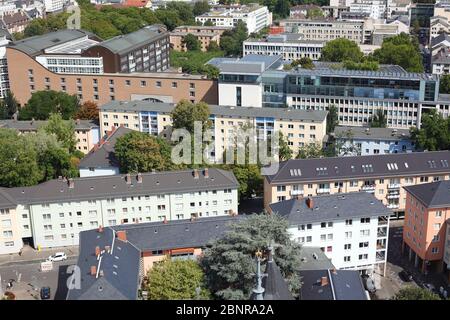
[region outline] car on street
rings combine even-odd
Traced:
[[[42,287],[40,290],[40,294],[41,300],[46,300],[50,299],[50,287]]]
[[[402,280],[406,282],[410,282],[413,281],[413,277],[411,273],[406,270],[402,270],[399,274],[399,276]]]
[[[47,261],[56,262],[67,260],[67,257],[65,253],[63,252],[58,252],[48,257]]]
[[[372,278],[368,275],[363,275],[362,278],[365,289],[371,293],[375,293],[376,291],[375,283],[374,282]]]

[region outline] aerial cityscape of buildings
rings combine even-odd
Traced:
[[[0,300],[33,296],[25,282],[38,292],[35,299],[92,300],[358,300],[447,299],[450,282],[450,2],[416,3],[410,0],[331,0],[325,5],[319,1],[270,5],[240,2],[92,0],[81,4],[71,0],[4,0],[0,5]],[[86,15],[79,28],[56,22],[69,7]],[[58,267],[69,266],[78,270],[62,281]],[[15,266],[33,266],[20,277]],[[272,154],[268,164],[261,160],[263,151]],[[98,24],[87,20],[99,17]]]

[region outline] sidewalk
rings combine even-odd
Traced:
[[[22,250],[22,254],[14,254],[0,255],[0,266],[10,264],[19,263],[23,263],[40,262],[44,261],[51,255],[57,252],[65,252],[68,258],[77,257],[79,253],[78,246],[63,247],[55,248],[50,248],[42,249],[38,251],[26,245]]]

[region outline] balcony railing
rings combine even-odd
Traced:
[[[304,191],[302,190],[291,190],[290,193],[292,196],[301,195],[305,194],[304,193]]]
[[[377,237],[379,238],[388,236],[387,235],[387,231],[386,228],[379,228],[377,233]]]
[[[388,219],[389,218],[385,217],[382,216],[378,218],[378,225],[387,225],[388,223]]]
[[[400,189],[400,184],[396,183],[392,183],[394,184],[390,184],[388,185],[388,189]]]
[[[385,251],[379,251],[381,252],[377,252],[376,255],[376,260],[377,262],[381,261],[385,261],[386,254]]]
[[[399,208],[399,204],[389,204],[388,203],[387,208],[392,209],[398,209]]]
[[[317,194],[329,194],[331,190],[329,189],[331,188],[318,188],[316,191]]]
[[[371,190],[375,190],[375,185],[363,185],[361,189],[361,190],[366,191]]]
[[[396,199],[400,198],[400,195],[398,194],[388,194],[387,197],[387,199]]]

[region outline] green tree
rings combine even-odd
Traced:
[[[321,61],[338,62],[342,62],[346,60],[350,60],[355,62],[359,62],[363,59],[364,55],[356,42],[343,38],[339,38],[334,40],[328,41],[322,49],[321,54]]]
[[[63,119],[67,120],[72,118],[79,108],[79,103],[77,97],[74,95],[68,95],[67,93],[50,90],[48,91],[40,91],[33,93],[26,105],[19,112],[19,120],[30,120],[33,118],[37,120],[47,120],[51,113],[60,113]]]
[[[242,55],[242,43],[246,40],[248,35],[248,31],[245,23],[239,20],[236,27],[231,30],[228,30],[223,33],[221,37],[220,44],[221,49],[225,52],[226,55]]]
[[[300,147],[296,157],[296,159],[301,159],[318,158],[324,156],[324,153],[321,146],[319,144],[315,143],[311,143],[304,146]]]
[[[207,49],[210,52],[219,51],[220,49],[220,48],[217,43],[216,41],[211,41],[208,46]]]
[[[6,119],[11,119],[13,116],[18,110],[18,102],[12,92],[8,90],[5,95],[5,97],[3,101],[4,115]]]
[[[358,70],[375,71],[379,70],[379,63],[376,61],[365,59],[364,58],[362,62],[354,62],[349,60],[345,60],[343,63],[344,68],[348,70]]]
[[[293,153],[291,149],[288,144],[287,137],[286,139],[280,131],[279,136],[279,161],[283,161],[288,160],[292,158]]]
[[[209,105],[203,102],[201,102],[194,104],[186,100],[181,100],[175,107],[171,112],[171,116],[173,123],[173,129],[180,129],[184,128],[191,133],[194,133],[194,122],[199,121],[202,123],[202,128],[205,129],[209,126],[209,120],[210,112]]]
[[[315,67],[315,66],[312,60],[308,57],[302,57],[301,59],[295,60],[291,63],[291,66],[294,67],[301,66],[301,68],[308,69],[314,69]]]
[[[204,22],[203,25],[204,26],[214,26],[214,23],[212,21],[208,20]]]
[[[298,295],[300,281],[298,273],[300,262],[300,246],[292,241],[287,231],[288,222],[277,214],[254,214],[231,224],[223,237],[210,242],[205,250],[200,262],[206,275],[208,286],[214,295],[220,299],[248,299],[255,284],[255,272],[256,267],[254,257],[255,251],[267,249],[269,242],[274,241],[273,257],[289,285],[291,291],[294,296]]]
[[[370,127],[379,128],[386,128],[387,126],[387,121],[385,113],[384,114],[383,110],[379,109],[375,114],[369,121],[369,125]]]
[[[394,300],[441,300],[439,296],[423,288],[415,287],[405,287],[407,288],[403,288],[391,299]]]
[[[440,77],[440,79],[439,92],[443,94],[449,94],[450,92],[450,74],[445,74]]]
[[[201,44],[197,37],[190,33],[183,37],[182,42],[186,47],[187,50],[192,51],[197,51],[201,49]]]
[[[54,135],[61,144],[62,147],[66,148],[69,152],[73,152],[76,148],[75,129],[75,123],[72,119],[70,120],[63,120],[61,114],[50,114],[49,118],[47,122],[41,129],[50,135]]]
[[[261,196],[263,192],[263,178],[261,175],[261,170],[259,166],[255,164],[248,164],[244,165],[232,165],[224,166],[223,169],[228,170],[232,170],[239,184],[238,193],[240,200],[250,199],[254,196]]]
[[[148,291],[148,300],[178,300],[209,299],[211,295],[209,291],[205,286],[205,276],[201,268],[197,262],[193,260],[175,260],[167,259],[160,263],[156,264],[149,270],[147,283],[144,285],[144,289]],[[200,288],[198,295],[196,291]]]
[[[208,3],[208,1],[196,1],[193,7],[193,15],[196,16],[202,15],[204,13],[209,12],[210,8],[210,6]]]
[[[398,65],[410,72],[423,72],[424,70],[422,60],[422,56],[420,52],[418,42],[412,40],[410,36],[402,32],[400,35],[388,38],[383,41],[381,48],[374,51],[373,56],[380,64],[391,64]]]
[[[307,10],[307,18],[310,19],[320,18],[324,17],[324,14],[322,10],[318,7],[316,8],[314,8]]]
[[[412,142],[415,142],[416,147],[420,149],[432,151],[441,150],[445,150],[450,149],[450,118],[444,119],[443,116],[434,109],[430,110],[432,111],[423,114],[421,120],[421,125],[420,129],[413,127],[410,129]]]
[[[29,186],[34,185],[41,181],[42,177],[42,172],[37,163],[37,155],[33,145],[25,140],[23,136],[19,136],[17,131],[10,129],[0,129],[0,186],[5,187],[10,187]]]
[[[83,103],[80,107],[76,114],[74,115],[74,119],[87,120],[99,120],[99,110],[97,104],[91,101],[86,101],[88,102]]]
[[[290,13],[290,4],[289,0],[276,0],[276,2],[274,10],[274,14],[279,17],[282,18],[288,17]]]
[[[326,130],[327,134],[329,134],[333,132],[335,128],[339,123],[338,114],[338,110],[336,106],[334,105],[330,105],[328,109],[327,119],[326,126]]]
[[[166,151],[170,149],[165,140],[154,137],[148,134],[136,131],[132,131],[117,139],[115,147],[115,155],[119,163],[121,173],[144,172],[151,172],[153,169],[159,171],[172,169],[172,165],[170,159],[170,152]]]

